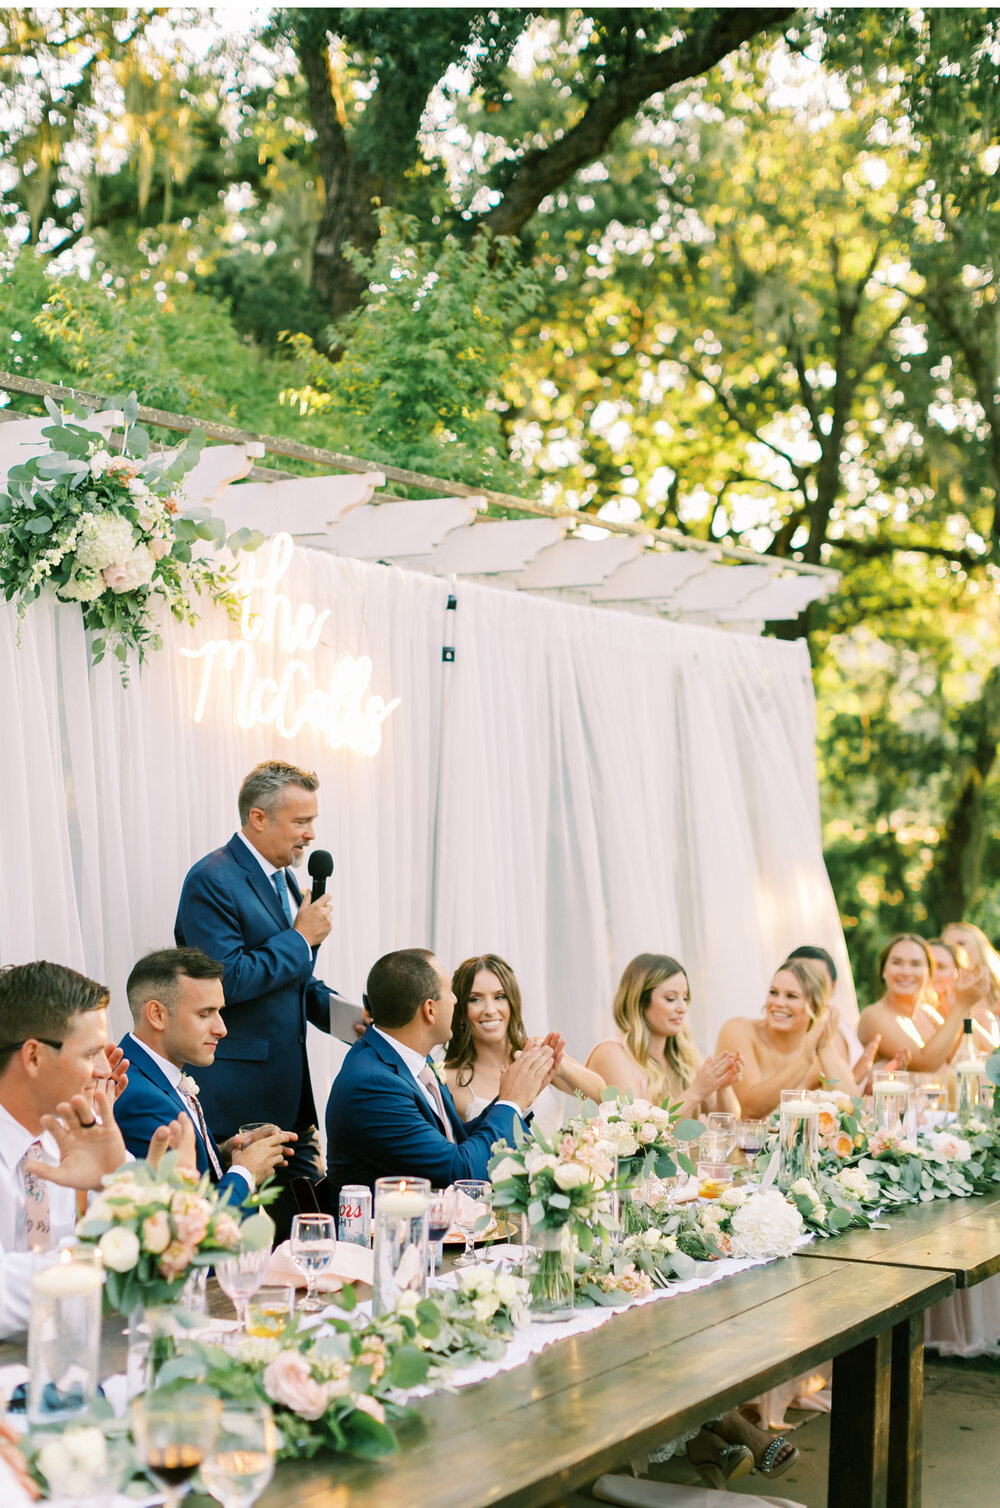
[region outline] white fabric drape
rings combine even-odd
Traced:
[[[270,726],[238,727],[233,719],[233,682],[220,668],[200,724],[192,719],[203,667],[179,652],[237,632],[219,608],[206,607],[198,625],[164,623],[165,644],[123,690],[112,662],[90,670],[79,610],[44,598],[28,609],[18,649],[14,610],[1,609],[0,690],[8,734],[0,744],[0,957],[4,963],[46,956],[86,970],[112,985],[114,1030],[126,1028],[124,981],[142,951],[170,945],[180,884],[189,865],[233,833],[240,778],[260,759],[278,756],[318,770],[321,781],[317,844],[334,854],[335,929],[319,955],[322,977],[358,1001],[370,963],[389,948],[431,943],[449,968],[468,955],[494,950],[509,958],[521,981],[530,1028],[560,1028],[578,1055],[610,1031],[610,1001],[622,967],[638,951],[670,951],[683,961],[693,982],[693,1033],[707,1051],[726,1017],[759,1011],[769,975],[788,948],[807,941],[830,947],[847,975],[846,952],[822,859],[812,745],[812,692],[805,648],[460,583],[457,612],[446,611],[448,587],[437,578],[299,549],[280,588],[294,604],[309,601],[332,612],[316,650],[305,656],[316,686],[327,686],[342,655],[372,657],[371,693],[402,702],[382,726],[383,745],[374,757],[330,747],[314,727],[285,740]],[[257,641],[257,674],[279,677],[287,654]],[[457,647],[453,665],[441,662],[445,642]]]

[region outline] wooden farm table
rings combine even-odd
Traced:
[[[887,1229],[852,1230],[831,1243],[820,1241],[801,1251],[804,1257],[859,1263],[873,1263],[954,1273],[957,1288],[969,1288],[1000,1272],[1000,1188],[995,1193],[964,1199],[937,1200],[890,1210]]]
[[[593,1331],[555,1343],[523,1365],[454,1394],[440,1392],[417,1403],[418,1418],[399,1427],[400,1453],[375,1463],[326,1456],[283,1464],[260,1502],[263,1508],[541,1508],[578,1486],[772,1386],[835,1356],[835,1409],[832,1417],[828,1508],[911,1508],[919,1502],[922,1372],[906,1372],[909,1388],[890,1387],[890,1358],[907,1358],[925,1308],[954,1290],[952,1274],[872,1264],[859,1284],[856,1264],[798,1256],[736,1274],[702,1290],[626,1310]],[[110,1322],[103,1366],[119,1370],[123,1364],[120,1321]],[[0,1362],[24,1358],[24,1347],[9,1342],[0,1347]],[[225,1303],[213,1295],[212,1310],[226,1313]]]

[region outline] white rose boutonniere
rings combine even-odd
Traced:
[[[179,1088],[182,1094],[197,1097],[199,1093],[200,1087],[195,1079],[186,1073],[182,1073],[179,1083]]]
[[[442,1085],[446,1084],[446,1079],[445,1068],[443,1062],[437,1061],[433,1061],[431,1066],[437,1078]]]

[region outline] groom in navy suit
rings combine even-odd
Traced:
[[[323,1172],[316,1130],[316,1113],[306,1054],[307,1020],[325,1031],[331,1031],[331,1006],[338,1008],[338,1035],[362,1015],[313,975],[315,954],[332,926],[332,904],[328,894],[314,903],[300,888],[290,867],[300,864],[313,837],[318,808],[316,774],[272,759],[259,765],[243,780],[238,800],[241,828],[226,845],[196,863],[184,880],[175,927],[177,945],[198,948],[222,963],[228,1034],[218,1047],[214,1067],[196,1072],[206,1119],[216,1137],[230,1138],[244,1122],[267,1120],[298,1133],[295,1153],[280,1176],[286,1182],[297,1176],[318,1180]],[[287,1195],[271,1210],[280,1232],[294,1214],[294,1202]]]
[[[371,1185],[378,1176],[428,1177],[434,1187],[444,1187],[457,1179],[486,1179],[493,1142],[503,1138],[512,1143],[515,1122],[528,1113],[535,1098],[554,1076],[561,1054],[547,1041],[530,1044],[502,1074],[498,1096],[477,1119],[465,1124],[459,1116],[447,1086],[439,1080],[427,1054],[450,1039],[455,998],[449,977],[434,954],[424,949],[405,949],[385,955],[371,968],[366,985],[366,1004],[373,1023],[349,1051],[331,1091],[326,1116],[330,1184],[334,1210],[341,1186],[351,1183]]]
[[[295,1134],[277,1130],[253,1138],[237,1137],[220,1146],[207,1128],[195,1081],[185,1070],[189,1065],[208,1069],[227,1031],[223,1019],[222,966],[195,949],[170,949],[147,955],[134,966],[126,987],[134,1024],[120,1044],[131,1062],[128,1083],[115,1102],[114,1115],[129,1151],[141,1158],[156,1127],[186,1113],[194,1125],[198,1172],[210,1174],[218,1189],[239,1204],[290,1155]]]

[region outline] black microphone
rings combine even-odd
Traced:
[[[330,853],[323,850],[315,850],[310,855],[308,861],[308,872],[312,882],[312,902],[316,902],[324,895],[328,878],[333,874],[334,862]]]

